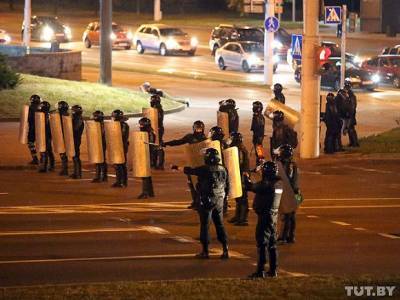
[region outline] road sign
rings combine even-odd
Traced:
[[[266,18],[265,23],[264,21],[265,28],[267,32],[275,32],[279,29],[280,25],[278,18],[277,18],[273,16],[269,16],[271,17]]]
[[[325,8],[325,24],[340,24],[342,21],[342,8],[339,6],[328,6],[326,7]]]
[[[297,60],[302,58],[302,35],[292,34],[291,45],[291,50],[292,58]]]

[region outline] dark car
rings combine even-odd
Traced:
[[[362,69],[372,73],[379,77],[382,82],[391,83],[396,88],[400,88],[400,55],[381,55],[372,58],[362,63]]]
[[[397,45],[393,47],[388,47],[383,49],[381,53],[381,55],[400,55],[400,45]]]
[[[346,71],[345,76],[346,80],[350,81],[354,88],[360,88],[370,90],[374,90],[377,86],[380,79],[375,76],[370,72],[366,71],[362,69],[352,62],[348,61],[346,63]],[[321,86],[333,88],[335,90],[340,89],[340,65],[341,67],[340,59],[336,58],[330,58],[321,68],[320,75],[321,73]],[[296,67],[295,74],[295,80],[300,83],[301,81],[301,65]]]
[[[72,38],[72,33],[70,28],[59,21],[58,17],[48,16],[33,16],[31,19],[31,39],[43,42],[49,42],[55,40],[59,42],[70,42]],[[21,34],[23,37],[23,31],[24,33],[25,27],[23,23]]]

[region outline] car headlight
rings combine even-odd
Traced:
[[[64,32],[68,39],[71,39],[72,37],[72,32],[70,28],[71,27],[65,26],[64,28]]]
[[[41,35],[41,40],[46,41],[51,41],[53,39],[54,35],[54,30],[48,26],[47,26],[43,28]]]
[[[273,58],[273,62],[274,64],[279,63],[280,59],[278,55],[274,55]]]
[[[132,40],[133,39],[133,35],[131,31],[128,31],[127,34],[127,39]]]
[[[280,49],[284,46],[283,45],[280,41],[276,40],[274,40],[272,44],[273,48],[276,49]]]
[[[166,41],[166,45],[167,49],[174,49],[179,48],[179,44],[172,38],[171,38]]]
[[[114,32],[113,31],[110,35],[110,39],[113,40],[117,39],[116,38],[116,36]]]
[[[357,56],[355,56],[353,60],[355,64],[360,65],[362,62],[363,61],[361,57]]]
[[[196,37],[192,37],[190,43],[191,47],[197,47],[198,43],[198,39]]]
[[[248,59],[249,64],[252,65],[260,64],[261,63],[261,59],[254,54],[252,54]]]
[[[371,78],[374,83],[376,83],[380,82],[380,76],[376,74],[374,74]]]
[[[4,38],[6,44],[11,42],[11,37],[9,35],[5,35]]]

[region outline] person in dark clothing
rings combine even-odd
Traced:
[[[152,87],[150,83],[149,82],[145,82],[141,87],[142,90],[147,93],[153,95],[157,95],[161,97],[164,97],[164,94],[162,90]]]
[[[221,149],[222,150],[223,150],[229,147],[228,146],[224,139],[225,134],[224,133],[222,128],[217,126],[213,126],[209,131],[208,138],[209,138],[213,141],[217,141],[216,140],[220,141]]]
[[[355,127],[357,123],[356,119],[357,101],[356,95],[354,93],[352,89],[351,82],[347,81],[346,80],[344,87],[348,94],[348,97],[349,105],[348,105],[350,118],[348,125],[349,147],[359,147],[359,145],[357,133]]]
[[[283,190],[282,187],[282,182],[278,174],[278,168],[275,162],[267,161],[262,166],[262,180],[256,183],[252,183],[249,177],[246,177],[246,189],[255,193],[256,194],[253,203],[253,208],[257,215],[256,235],[257,253],[257,268],[255,272],[248,277],[253,278],[277,277],[277,260],[278,256],[276,238],[276,229],[279,205]],[[269,257],[269,271],[265,273],[266,256],[268,250]]]
[[[231,144],[230,142],[230,147],[238,147],[239,157],[240,172],[242,184],[242,191],[243,193],[241,197],[235,199],[236,204],[235,215],[227,222],[232,223],[237,226],[248,226],[248,211],[249,211],[247,191],[245,188],[245,177],[249,171],[249,156],[248,151],[243,143],[243,138],[241,134],[242,133],[234,132],[230,135]]]
[[[239,117],[237,111],[236,104],[235,100],[231,99],[227,99],[219,102],[219,111],[228,113],[229,125],[229,134],[233,132],[238,132],[239,128]]]
[[[229,180],[228,173],[225,167],[220,164],[221,159],[217,150],[212,148],[206,150],[204,159],[205,165],[196,168],[184,167],[184,174],[198,176],[199,210],[198,210],[200,218],[200,239],[202,246],[202,251],[196,257],[204,259],[210,258],[208,248],[210,242],[209,229],[210,220],[212,219],[216,229],[218,241],[222,244],[222,248],[223,252],[220,259],[228,259],[229,257],[227,239],[227,235],[223,225],[223,207],[224,199],[229,195]]]
[[[342,89],[340,89],[337,93],[336,98],[335,96],[335,101],[340,118],[341,122],[341,130],[336,140],[338,144],[337,147],[340,151],[344,151],[341,138],[342,135],[347,135],[350,122],[351,110],[351,105],[350,103],[348,94],[346,90]]]
[[[339,112],[337,106],[335,102],[335,97],[333,93],[328,93],[326,98],[327,102],[326,105],[326,109],[322,119],[326,125],[326,131],[324,143],[324,152],[327,154],[331,154],[339,150],[339,145],[341,144],[337,139],[341,137],[341,122]]]
[[[296,148],[298,143],[297,137],[297,133],[290,127],[284,123],[284,113],[280,111],[275,111],[273,114],[273,131],[271,139],[271,157],[276,157],[276,152],[278,148],[282,145],[287,144],[291,145],[294,148]]]
[[[73,161],[74,169],[73,173],[70,177],[74,179],[78,179],[82,178],[82,170],[80,156],[80,150],[81,140],[84,128],[84,123],[83,119],[82,114],[83,111],[81,106],[79,105],[75,105],[71,107],[72,117],[73,136],[74,142],[75,156],[73,157]]]
[[[161,145],[163,144],[164,126],[164,112],[163,108],[161,104],[161,97],[158,95],[152,95],[151,98],[150,103],[151,107],[157,109],[158,113],[158,144]],[[164,170],[165,154],[163,149],[160,145],[157,150],[156,160],[155,164],[155,168],[160,170]]]
[[[60,114],[61,127],[63,131],[62,115],[63,116],[68,116],[69,105],[68,104],[66,101],[59,101],[57,104],[58,113]],[[60,153],[61,165],[61,170],[59,174],[61,176],[68,176],[68,158],[66,152],[62,153]]]
[[[290,186],[295,194],[299,194],[298,181],[298,169],[297,165],[293,160],[293,149],[290,145],[282,145],[279,149],[279,153],[278,160],[281,162],[286,175],[289,180]],[[289,243],[295,243],[296,215],[296,209],[292,212],[283,214],[283,228],[280,236],[278,239],[278,241]]]
[[[48,171],[52,171],[54,170],[55,162],[54,155],[52,149],[52,140],[50,124],[49,116],[50,110],[50,103],[46,101],[43,101],[40,105],[40,111],[44,113],[45,115],[45,135],[46,151],[40,153],[39,171],[40,173],[44,173]]]
[[[207,139],[206,134],[205,136],[204,131],[205,127],[203,122],[199,120],[198,120],[193,123],[192,129],[193,127],[193,133],[190,133],[186,135],[180,139],[174,140],[169,141],[162,144],[163,147],[170,146],[177,146],[187,144],[195,144],[203,141]],[[188,184],[191,191],[192,202],[191,203],[188,207],[189,209],[198,207],[197,206],[198,199],[198,194],[192,180],[190,175],[187,176],[188,182]]]
[[[30,102],[28,116],[28,139],[27,137],[28,142],[28,146],[32,159],[32,161],[28,163],[32,165],[37,165],[39,164],[39,160],[37,154],[35,142],[35,112],[38,112],[40,109],[41,98],[37,95],[32,95],[30,98]]]
[[[263,105],[260,101],[256,101],[254,102],[253,103],[253,114],[251,126],[251,131],[253,132],[253,136],[252,141],[256,156],[256,165],[259,165],[262,160],[264,159],[263,148],[263,143],[265,132],[265,118],[262,113],[263,109]]]
[[[285,104],[285,97],[282,91],[283,91],[283,87],[280,83],[276,83],[273,88],[274,96],[273,100],[275,100],[281,102],[283,104]]]
[[[144,117],[139,120],[140,131],[145,132],[148,134],[149,147],[150,155],[150,162],[152,162],[153,160],[153,165],[154,167],[154,160],[157,159],[157,146],[154,145],[156,137],[151,125],[151,120],[147,118]],[[152,182],[152,178],[151,176],[149,177],[142,177],[142,192],[138,197],[138,199],[146,199],[149,197],[154,197],[154,191]]]
[[[97,163],[95,167],[96,167],[96,172],[95,176],[92,181],[94,183],[104,182],[108,181],[107,167],[106,156],[106,139],[105,135],[104,118],[104,112],[98,110],[92,113],[92,119],[96,122],[100,123],[101,133],[104,162],[102,163]]]
[[[120,122],[121,128],[123,147],[125,159],[125,162],[121,164],[114,164],[116,172],[116,182],[111,186],[114,187],[119,188],[123,187],[127,187],[128,180],[127,165],[127,155],[129,144],[129,126],[127,123],[122,110],[117,109],[113,111],[111,116],[114,121]]]

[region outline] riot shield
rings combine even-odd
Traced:
[[[89,161],[94,164],[104,163],[104,155],[102,141],[101,125],[100,122],[95,122],[97,121],[89,120],[91,121],[86,121],[86,125],[85,127],[86,131],[87,145]]]
[[[62,116],[63,130],[64,137],[64,141],[66,153],[68,157],[74,157],[75,155],[75,151],[73,133],[72,117],[70,116]]]
[[[217,123],[218,127],[222,128],[224,135],[224,140],[228,139],[230,134],[229,127],[229,115],[227,112],[223,112],[217,111]]]
[[[294,192],[291,186],[288,178],[281,162],[277,161],[278,169],[278,174],[281,178],[282,180],[283,192],[279,208],[279,213],[289,213],[294,212],[297,208],[297,203],[296,201]]]
[[[46,139],[45,118],[45,113],[41,112],[36,112],[35,115],[35,136],[36,150],[41,153],[46,152]]]
[[[271,100],[268,104],[265,113],[270,112],[278,111],[278,110],[283,112],[284,114],[284,123],[289,126],[293,128],[294,128],[296,124],[300,119],[300,113],[288,106],[280,102],[275,100]]]
[[[131,140],[132,154],[132,165],[133,169],[132,173],[133,177],[151,177],[150,158],[150,153],[148,141],[148,132],[132,131],[130,142]]]
[[[187,162],[187,166],[189,166],[193,168],[198,167],[204,165],[204,158],[205,150],[208,148],[213,148],[217,150],[220,154],[222,157],[220,142],[218,141],[212,141],[209,139],[206,140],[198,143],[192,144],[186,144],[185,149],[185,154]]]
[[[228,172],[229,178],[230,188],[228,198],[233,199],[241,197],[243,193],[242,188],[241,176],[240,172],[239,153],[237,147],[231,147],[223,150],[223,154],[224,164]]]
[[[64,153],[66,152],[62,128],[61,123],[61,118],[59,113],[55,112],[54,112],[50,114],[50,126],[52,139],[53,149],[54,152],[60,154],[60,153]]]
[[[24,105],[22,108],[20,119],[19,136],[19,142],[22,144],[27,144],[28,142],[28,138],[27,140],[29,128],[28,119],[29,111],[29,107],[28,105]]]
[[[158,110],[155,108],[149,107],[151,108],[142,108],[142,111],[143,117],[150,119],[152,128],[153,129],[156,136],[155,142],[156,141],[158,141],[159,130],[158,117]]]
[[[121,164],[125,163],[125,159],[121,129],[121,125],[119,121],[105,121],[104,123],[105,129],[107,153],[107,160],[112,164]]]

